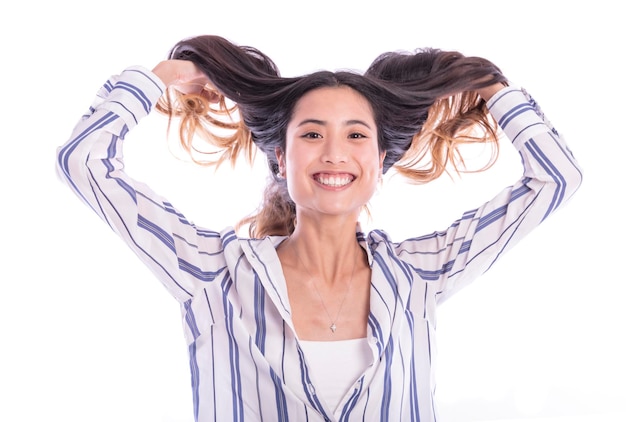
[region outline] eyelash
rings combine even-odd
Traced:
[[[309,132],[302,135],[303,138],[314,139],[320,139],[321,137],[320,133],[314,132]],[[354,132],[354,133],[349,134],[348,138],[351,139],[362,139],[367,138],[367,136],[363,134],[358,132]]]

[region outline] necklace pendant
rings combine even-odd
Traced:
[[[330,327],[331,330],[334,334],[337,328],[335,324],[333,323]]]

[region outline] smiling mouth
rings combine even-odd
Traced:
[[[313,176],[314,180],[321,184],[325,186],[334,187],[342,187],[348,185],[357,178],[353,175],[347,174],[330,174],[318,173]]]

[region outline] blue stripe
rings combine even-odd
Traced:
[[[189,358],[189,363],[191,375],[192,393],[194,413],[194,420],[198,422],[200,398],[199,395],[199,385],[200,381],[199,370],[197,363],[197,358],[196,354],[197,350],[195,341],[190,344],[188,348]]]
[[[481,217],[477,225],[476,231],[477,233],[484,229],[490,225],[506,216],[508,210],[511,204],[518,199],[523,197],[527,194],[531,192],[531,189],[525,184],[511,191],[510,198],[508,203],[502,206],[495,209],[491,212]]]
[[[289,422],[289,417],[287,409],[287,403],[286,398],[284,392],[284,386],[282,380],[278,376],[274,370],[270,366],[270,375],[275,387],[275,399],[278,421],[285,422]]]
[[[411,377],[412,375],[407,373],[407,369],[405,363],[407,362],[406,359],[404,349],[401,342],[399,342],[398,353],[400,357],[400,363],[401,371],[399,372],[397,377],[401,379],[396,383],[400,383],[402,386],[406,385],[406,378],[407,376]],[[399,410],[401,414],[404,413],[402,408],[405,402],[406,389],[404,387],[400,389],[400,408]],[[411,356],[414,356],[413,350],[414,346],[411,349]]]
[[[380,253],[377,250],[374,254],[374,260],[379,266],[387,282],[387,284],[391,289],[393,293],[393,297],[396,299],[400,299],[398,291],[397,280],[395,280],[394,276],[391,272],[386,262],[382,258]],[[392,258],[390,254],[386,257]],[[389,312],[390,320],[391,318],[391,312]]]
[[[110,175],[115,170],[109,158],[108,160],[103,160],[103,164],[107,171],[106,179],[114,180],[122,189],[128,193],[134,203],[137,204],[136,192],[134,188],[124,180],[120,178]],[[111,142],[109,157],[113,157],[115,153],[115,149],[113,146],[117,142]]]
[[[261,283],[258,277],[258,275],[254,274],[254,313],[256,326],[255,335],[255,344],[262,354],[265,354],[265,344],[267,327],[265,317],[265,293]]]
[[[383,330],[379,322],[370,310],[368,317],[368,324],[371,328],[372,334],[377,340],[378,352],[378,356],[382,355],[382,350],[384,342],[384,335]],[[388,317],[391,318],[391,311],[387,302],[384,298],[377,286],[371,283],[371,290],[376,293],[382,303],[385,307],[387,312]],[[370,302],[375,298],[371,297]]]
[[[389,421],[389,415],[392,391],[393,390],[391,369],[392,363],[392,358],[394,350],[394,344],[393,339],[391,336],[389,342],[387,345],[384,352],[384,364],[383,391],[381,399],[380,418],[381,421]]]
[[[226,249],[227,247],[232,241],[237,240],[237,237],[234,231],[230,231],[224,235],[223,238],[223,248]]]
[[[536,126],[541,126],[546,127],[545,123],[541,122],[537,122],[529,125],[520,130],[513,138],[510,138],[511,142],[514,143],[516,142],[518,138],[522,137],[525,131]]]
[[[500,242],[500,241],[509,231],[513,226],[513,233],[515,232],[526,214],[528,209],[532,206],[537,197],[534,197],[530,204],[522,211],[514,221],[501,231],[499,236],[469,259],[468,260],[463,268],[460,268],[456,273],[451,273],[449,277],[455,276],[461,273],[477,258],[487,251],[494,245]],[[496,253],[494,255],[492,262],[489,267],[496,261],[512,238],[514,235],[510,234],[508,239],[504,246]]]
[[[255,374],[255,379],[256,393],[257,401],[259,408],[258,414],[260,422],[263,422],[263,414],[265,413],[263,409],[263,403],[264,401],[261,396],[260,378],[259,373],[259,369],[257,361],[254,357],[256,353],[256,351],[253,346],[252,337],[250,336],[248,340],[248,351],[250,359],[254,365],[255,371],[254,376]]]
[[[110,221],[109,218],[102,207],[102,204],[98,198],[98,191],[100,191],[99,187],[95,181],[96,179],[93,175],[90,168],[88,171],[89,176],[87,179],[89,182],[89,186],[92,194],[95,199],[95,204],[97,207],[97,211],[94,206],[91,202],[88,203],[91,209],[95,211],[97,215],[101,216],[110,228],[113,229],[113,225]]]
[[[176,216],[180,222],[188,226],[195,227],[195,225],[187,220],[185,216],[176,209],[170,202],[164,201],[162,203],[158,203],[154,201],[150,198],[146,196],[145,198],[151,202],[156,204],[162,208],[166,211]],[[211,233],[216,234],[219,236],[216,232]]]
[[[124,104],[120,102],[112,100],[108,101],[113,104],[116,104],[122,108],[132,117],[135,124],[137,124],[139,121],[138,115],[137,117],[134,112]]]
[[[192,310],[191,305],[192,300],[191,299],[184,302],[185,314],[185,320],[193,336],[194,340],[198,338],[201,334],[199,330]]]
[[[475,209],[470,211],[465,212],[461,218],[452,223],[446,231],[437,231],[427,235],[407,239],[401,242],[399,245],[410,244],[414,248],[416,243],[425,242],[429,242],[434,239],[447,236],[450,230],[460,226],[461,221],[470,220],[474,218],[478,209]],[[447,250],[453,243],[444,246],[440,249],[435,251],[429,250],[416,250],[410,251],[404,248],[397,248],[398,254],[407,254],[414,255],[412,254],[427,255],[437,255],[442,252]],[[454,239],[455,243],[458,239]],[[428,244],[429,247],[433,245]]]
[[[89,136],[94,132],[107,126],[119,118],[118,116],[112,113],[106,113],[103,117],[99,119],[80,133],[72,140],[67,143],[60,151],[58,155],[58,163],[59,167],[63,172],[68,182],[76,193],[80,196],[83,201],[88,202],[73,181],[70,174],[69,163],[69,158],[76,148]]]
[[[178,257],[178,265],[179,269],[191,275],[195,278],[203,282],[210,282],[214,281],[216,277],[226,270],[226,267],[222,267],[216,271],[205,271],[201,270],[198,266],[194,265],[180,257]]]
[[[500,128],[505,129],[509,122],[518,116],[529,111],[534,113],[534,110],[531,105],[527,103],[523,103],[516,106],[511,109],[505,114],[502,117],[499,122]]]
[[[184,238],[179,234],[173,233],[171,236],[186,244],[188,246],[196,250],[199,256],[200,255],[208,256],[213,257],[219,257],[223,255],[224,251],[223,249],[218,249],[214,251],[209,251],[201,250],[197,244],[191,242]],[[198,235],[198,237],[220,237],[218,236],[208,236]]]
[[[203,229],[198,229],[194,224],[190,222],[168,202],[164,202],[160,203],[140,191],[137,191],[132,188],[127,190],[131,190],[133,194],[144,199],[169,214],[176,216],[179,222],[184,225],[194,228],[194,234],[199,237],[203,237],[216,239],[221,237],[220,233],[211,230]],[[191,243],[186,240],[183,240],[188,244],[197,248],[197,245]],[[177,236],[183,239],[180,235],[172,234]],[[129,186],[131,185],[125,184],[123,186]]]
[[[558,169],[543,152],[532,138],[526,144],[529,151],[536,160],[546,172],[554,181],[556,185],[556,190],[554,194],[549,208],[543,218],[544,219],[556,209],[561,203],[564,197],[567,184],[565,178]]]
[[[380,268],[383,273],[388,284],[392,290],[396,301],[399,301],[401,307],[405,309],[406,305],[403,298],[399,293],[398,287],[401,282],[406,282],[409,289],[412,285],[413,279],[411,272],[408,271],[409,266],[395,255],[391,247],[391,244],[387,243],[386,246],[386,254],[391,264],[396,264],[395,268],[400,269],[405,278],[395,277],[395,275],[389,268],[387,262],[382,258],[381,254],[377,251],[373,254],[374,261],[378,263]]]
[[[472,242],[470,241],[472,240],[468,240],[464,242],[460,246],[458,254],[460,255],[466,253],[469,249]]]
[[[211,318],[210,335],[210,344],[211,348],[210,353],[211,362],[213,363],[212,368],[211,374],[212,390],[211,388],[213,399],[213,420],[217,422],[217,393],[218,389],[216,383],[216,377],[215,364],[216,360],[215,351],[215,337],[214,326],[215,320],[210,301],[206,289],[204,291],[205,301]],[[196,421],[194,422],[199,422],[196,415]]]
[[[382,354],[383,334],[382,329],[379,322],[375,317],[373,313],[370,312],[368,316],[368,324],[372,332],[372,336],[377,339],[376,345],[378,350],[377,356],[381,356]]]
[[[363,422],[365,422],[365,415],[369,414],[368,407],[369,407],[370,397],[370,388],[368,388],[365,393],[363,399],[365,403],[364,404],[362,407],[363,411],[362,410],[363,418]]]
[[[126,69],[125,72],[131,73],[135,73],[139,74],[143,76],[155,86],[162,95],[163,91],[159,85],[147,74],[137,69]]]
[[[173,237],[156,224],[139,214],[137,223],[139,228],[143,228],[150,233],[164,244],[171,252],[176,253]]]
[[[283,298],[274,282],[274,278],[271,276],[266,264],[264,262],[260,257],[253,245],[253,242],[250,238],[247,242],[255,257],[257,261],[263,267],[265,274],[266,278],[270,283],[273,289],[280,301],[281,306],[283,307],[283,311],[288,314],[291,314],[288,306],[283,302]]]
[[[362,377],[358,380],[358,388],[353,389],[353,393],[344,406],[341,413],[339,420],[343,422],[348,422],[349,418],[357,403],[363,386],[364,376],[360,376]]]
[[[195,321],[195,317],[191,307],[191,299],[183,303],[185,311],[185,321],[191,332],[193,337],[193,340],[189,346],[189,361],[191,376],[192,391],[194,411],[194,420],[198,421],[200,397],[199,398],[200,380],[199,370],[196,353],[197,352],[196,345],[196,339],[200,336],[200,332]]]
[[[282,336],[279,338],[282,338],[281,357],[281,378],[286,379],[285,367],[286,345],[286,334],[287,324],[283,319],[282,324],[282,333],[281,331]]]
[[[315,393],[315,389],[312,383],[308,372],[308,368],[305,363],[304,353],[298,344],[297,349],[299,358],[302,387],[308,400],[312,407],[318,411],[325,419],[325,420],[329,420],[320,401]],[[312,387],[314,391],[312,393],[309,388]]]
[[[439,279],[442,275],[450,271],[453,266],[455,261],[453,260],[447,262],[443,264],[441,268],[434,270],[426,270],[422,268],[413,267],[413,270],[419,275],[422,280],[427,281],[435,281]]]
[[[482,216],[479,220],[476,227],[476,233],[477,233],[484,229],[495,222],[501,219],[506,215],[508,210],[509,204],[506,204],[502,206],[495,209],[489,213]]]
[[[410,334],[412,347],[410,363],[410,371],[408,375],[410,377],[409,390],[409,402],[411,418],[411,421],[419,422],[420,419],[419,414],[418,383],[417,379],[418,375],[416,372],[415,353],[415,347],[421,347],[421,345],[415,343],[415,325],[413,313],[408,310],[405,313],[406,316]],[[430,342],[428,345],[430,351]]]
[[[214,324],[216,321],[213,312],[210,300],[209,299],[206,289],[203,290],[204,295],[204,299],[206,304],[207,310],[208,308],[210,318],[211,320],[211,324]]]
[[[518,93],[523,92],[519,89],[512,89],[500,94],[495,94],[500,96],[494,99],[490,107],[490,108],[494,108],[495,105],[508,95],[515,93]]]
[[[148,114],[152,108],[152,104],[148,97],[142,90],[131,84],[122,81],[118,81],[115,85],[114,89],[120,89],[125,90],[131,93],[141,104],[146,114]]]
[[[500,249],[495,255],[491,262],[485,271],[485,272],[488,271],[499,258],[506,249],[509,244],[514,237],[515,234],[519,228],[522,222],[524,221],[526,215],[524,212],[520,218],[520,224],[514,227],[514,228],[511,234],[504,244]]]
[[[235,338],[234,329],[234,310],[232,304],[226,299],[233,284],[233,279],[227,276],[222,284],[222,289],[224,290],[223,303],[226,319],[226,330],[228,334],[229,360],[231,383],[233,422],[243,421],[243,401],[241,375],[239,346]]]

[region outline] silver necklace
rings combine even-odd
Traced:
[[[317,283],[313,282],[313,285],[318,296],[329,319],[331,323],[329,327],[333,334],[336,332],[337,328],[336,322],[338,321],[342,309],[346,299],[350,291],[355,271],[358,254],[355,254],[355,257],[352,272],[348,286],[345,294],[341,302],[340,306],[334,319],[332,318],[324,301],[322,296],[317,287]],[[294,248],[294,251],[298,260],[311,280],[314,280],[310,272],[299,256],[298,252]]]

